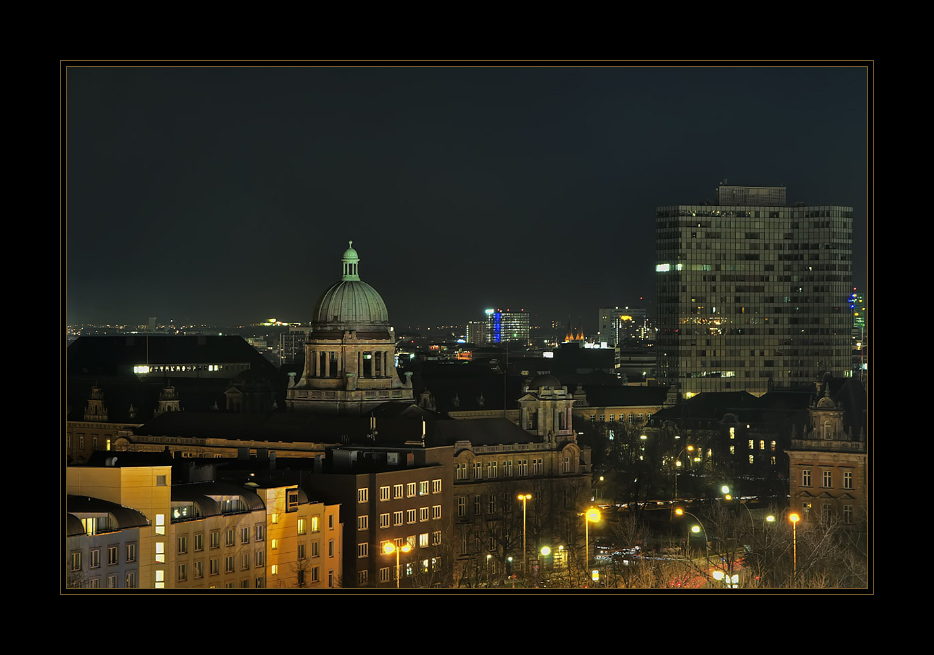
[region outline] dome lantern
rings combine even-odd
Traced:
[[[357,253],[352,247],[352,240],[348,242],[348,247],[345,251],[342,258],[342,281],[359,281],[359,257]]]

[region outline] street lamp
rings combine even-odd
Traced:
[[[585,519],[585,556],[586,562],[585,566],[589,566],[589,522],[598,522],[601,518],[600,511],[596,508],[591,507],[584,513]]]
[[[410,552],[412,548],[408,542],[404,543],[401,547],[396,547],[393,542],[386,542],[383,550],[384,554],[389,555],[395,553],[396,559],[396,585],[398,590],[400,583],[400,551],[406,553]]]
[[[791,521],[793,529],[793,589],[796,585],[796,572],[797,568],[796,563],[796,523],[800,520],[800,516],[796,513],[789,514],[789,520]]]
[[[525,579],[527,575],[527,558],[526,535],[526,521],[527,501],[531,499],[531,494],[519,494],[518,499],[522,502],[523,510],[523,575]]]
[[[706,530],[699,518],[691,513],[686,511],[681,508],[677,508],[675,512],[678,516],[686,514],[694,518],[698,523],[700,527],[694,525],[690,530],[696,534],[700,531],[703,531],[705,543],[705,553],[708,569],[710,561],[709,554],[709,543]]]
[[[678,470],[682,468],[681,456],[686,450],[689,454],[689,461],[690,459],[690,453],[694,451],[694,446],[688,445],[681,450],[676,457],[675,465],[674,484],[674,500],[678,500],[678,482],[680,474]],[[677,436],[674,438],[678,439],[681,438]]]

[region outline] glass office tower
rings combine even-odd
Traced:
[[[850,333],[852,321],[848,303],[852,277],[852,207],[786,205],[784,187],[743,187],[720,185],[716,204],[662,206],[656,209],[656,287],[658,314],[657,350],[659,383],[678,386],[684,395],[708,391],[747,391],[759,396],[771,389],[788,389],[812,382],[826,371],[839,378],[851,375]]]
[[[528,346],[530,338],[530,315],[522,310],[517,312],[507,310],[487,309],[487,339],[489,343],[518,342]]]

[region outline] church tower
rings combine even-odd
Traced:
[[[395,340],[385,303],[375,289],[360,279],[359,268],[360,259],[351,242],[341,258],[341,279],[330,287],[317,302],[305,344],[305,363],[301,379],[288,389],[286,401],[289,411],[305,411],[333,415],[363,415],[382,403],[393,401],[414,402],[411,380],[402,381],[395,366]]]

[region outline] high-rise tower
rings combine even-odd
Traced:
[[[656,211],[656,286],[658,313],[658,378],[662,384],[676,385],[682,393],[741,390],[760,395],[773,388],[789,388],[812,382],[825,372],[841,378],[851,374],[849,337],[852,319],[847,302],[852,280],[852,207],[785,205],[785,187],[747,187],[720,185],[716,204],[660,206]]]

